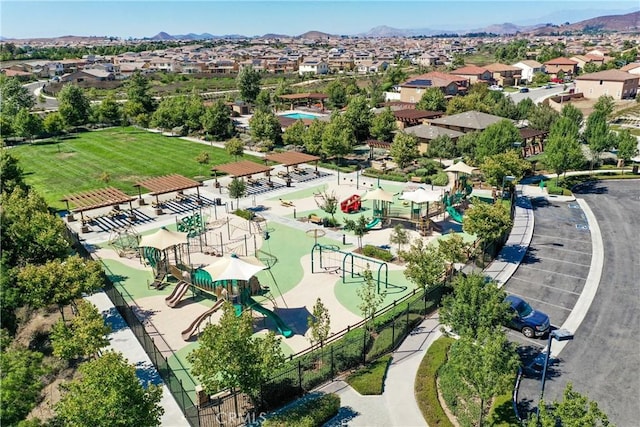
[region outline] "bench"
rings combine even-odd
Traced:
[[[309,221],[316,224],[322,224],[324,219],[319,216],[312,213],[309,217]]]
[[[410,182],[415,183],[422,183],[422,177],[417,176],[413,176],[410,178]]]

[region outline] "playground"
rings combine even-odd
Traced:
[[[358,253],[355,234],[337,228],[324,227],[308,220],[313,214],[322,218],[332,216],[318,207],[319,194],[335,193],[338,202],[335,217],[338,223],[364,215],[367,220],[367,231],[362,239],[364,244],[397,250],[388,243],[395,222],[404,224],[411,239],[434,240],[461,230],[460,220],[447,212],[460,204],[455,192],[446,193],[444,189],[434,190],[431,195],[439,194],[438,201],[405,200],[402,196],[420,189],[416,185],[384,182],[382,189],[371,185],[361,189],[342,184],[328,176],[319,181],[283,191],[240,199],[240,207],[255,214],[251,221],[234,215],[228,207],[232,201],[211,183],[199,189],[202,195],[211,199],[222,196],[223,206],[204,206],[179,215],[168,215],[160,221],[136,229],[132,226],[93,236],[87,241],[91,249],[104,264],[111,279],[146,324],[152,325],[166,344],[165,355],[173,369],[183,373],[183,382],[188,390],[196,389],[185,357],[198,345],[197,336],[207,324],[218,322],[223,300],[233,303],[238,314],[245,310],[253,312],[255,334],[263,334],[270,330],[282,337],[281,344],[284,354],[291,355],[310,347],[307,319],[319,297],[331,314],[331,332],[335,333],[362,320],[356,291],[364,281],[362,273],[366,269],[371,270],[378,292],[385,294],[382,307],[410,293],[416,287],[403,276],[404,265],[368,258]],[[348,201],[343,212],[340,202]],[[424,222],[433,224],[425,229]]]

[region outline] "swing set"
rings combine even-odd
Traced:
[[[348,274],[352,280],[348,283],[360,282],[364,277],[364,271],[368,269],[370,265],[375,266],[373,270],[377,270],[374,274],[374,280],[376,280],[377,292],[381,293],[381,284],[384,284],[385,289],[396,286],[388,284],[388,263],[366,257],[350,252],[341,251],[338,246],[332,245],[324,245],[317,243],[312,247],[311,254],[311,270],[313,274],[320,272],[335,271],[341,271],[342,283],[347,283]],[[320,256],[316,262],[316,253]]]

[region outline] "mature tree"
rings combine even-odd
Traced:
[[[389,240],[391,244],[398,244],[398,253],[400,253],[402,249],[402,246],[408,244],[410,241],[410,236],[408,232],[400,222],[393,229],[390,235]]]
[[[591,162],[592,168],[600,159],[601,153],[613,146],[615,138],[609,128],[606,117],[604,112],[595,111],[588,117],[585,129],[583,133],[583,139],[588,144],[591,155]]]
[[[246,183],[242,180],[236,177],[234,177],[228,186],[229,196],[236,199],[236,208],[240,209],[239,208],[239,199],[245,195],[246,191]]]
[[[468,111],[470,110],[464,97],[460,96],[455,96],[449,100],[447,104],[446,113],[448,115],[453,115]]]
[[[325,91],[328,96],[327,101],[328,106],[333,109],[340,109],[344,107],[347,103],[347,95],[346,90],[342,82],[338,79],[337,79],[330,82]]]
[[[593,106],[594,112],[599,112],[603,115],[606,120],[608,120],[613,112],[615,107],[615,102],[613,97],[609,95],[601,95]]]
[[[226,151],[229,155],[234,157],[235,161],[240,155],[240,158],[243,154],[244,149],[244,145],[243,141],[239,138],[231,138],[224,143],[224,147]]]
[[[261,80],[260,72],[254,69],[250,65],[240,70],[236,79],[236,86],[240,92],[240,96],[243,101],[250,103],[254,102],[260,92]]]
[[[399,84],[407,79],[407,74],[403,68],[399,66],[389,66],[385,71],[384,77],[386,89],[390,89],[390,88]]]
[[[150,86],[148,78],[139,71],[137,69],[128,80],[126,86],[127,100],[125,104],[125,109],[129,103],[129,111],[137,111],[141,114],[150,114],[156,109],[156,102],[150,94]]]
[[[338,199],[334,191],[329,192],[326,190],[321,192],[319,197],[316,201],[317,206],[325,212],[330,214],[333,219],[338,206]]]
[[[536,106],[531,98],[525,98],[516,104],[516,107],[518,111],[518,117],[516,117],[520,120],[523,120],[528,118],[531,110]]]
[[[493,186],[501,186],[506,176],[514,176],[516,181],[520,181],[527,171],[531,169],[531,163],[523,159],[518,151],[514,150],[509,150],[505,152],[485,157],[484,161],[480,167],[488,183]]]
[[[619,159],[621,159],[627,162],[632,158],[638,155],[638,139],[627,129],[622,129],[618,134],[616,140],[617,155]]]
[[[207,135],[216,140],[222,140],[231,137],[235,132],[235,130],[229,107],[225,104],[223,100],[216,100],[212,106],[205,108],[203,115],[201,117],[201,125],[202,129]]]
[[[322,137],[322,151],[329,157],[336,157],[338,160],[348,154],[352,152],[353,146],[356,142],[353,130],[351,127],[349,122],[339,112],[334,112],[331,117],[331,121],[324,129]]]
[[[23,86],[19,79],[11,77],[6,77],[3,73],[0,76],[0,110],[2,111],[2,115],[11,116],[15,115],[19,110],[25,108],[29,111],[35,104],[35,98],[26,87]]]
[[[507,120],[503,120],[491,125],[481,132],[477,140],[475,156],[478,161],[482,162],[486,157],[502,153],[513,147],[513,143],[522,140],[519,131],[511,121]]]
[[[249,122],[252,137],[259,141],[266,141],[272,144],[280,145],[282,138],[282,130],[281,125],[277,117],[273,112],[261,110],[256,110]]]
[[[285,145],[303,145],[304,138],[307,128],[301,120],[297,120],[294,124],[286,128],[282,135],[282,140]]]
[[[370,100],[370,104],[375,107],[381,104],[385,101],[385,96],[384,91],[386,85],[383,84],[379,75],[373,74],[369,76],[368,96]]]
[[[88,122],[91,112],[91,107],[90,102],[80,87],[70,84],[66,84],[58,94],[58,100],[59,104],[58,111],[63,118],[67,126],[74,127],[80,126],[85,124]]]
[[[397,130],[397,126],[395,117],[389,106],[380,113],[374,116],[371,122],[370,134],[376,139],[383,141],[390,142],[393,136],[393,132]]]
[[[359,249],[362,249],[362,238],[368,231],[367,227],[368,220],[364,215],[360,215],[357,220],[347,218],[343,221],[345,222],[343,229],[353,232],[357,239]]]
[[[79,368],[80,377],[62,385],[63,393],[61,399],[55,406],[57,420],[63,425],[107,427],[108,426],[137,426],[146,427],[159,426],[161,417],[165,410],[160,404],[162,396],[162,387],[151,384],[141,384],[136,374],[136,368],[128,363],[120,353],[108,352],[97,359],[81,364]]]
[[[493,114],[502,117],[514,120],[520,119],[520,112],[517,106],[511,97],[507,97],[500,95],[501,97],[499,101],[495,105],[493,109]],[[494,91],[493,93],[501,94],[501,92]]]
[[[559,118],[559,113],[546,104],[538,104],[531,109],[527,118],[529,122],[529,127],[538,130],[549,131],[554,122]]]
[[[578,168],[584,160],[584,156],[578,140],[579,134],[578,125],[575,119],[563,116],[554,123],[550,132],[545,146],[544,159],[546,165],[556,172],[559,180],[559,175],[570,169]]]
[[[400,169],[405,167],[419,156],[418,141],[415,136],[404,132],[400,132],[395,135],[390,148],[390,154],[396,164],[397,164]]]
[[[51,337],[54,355],[63,359],[69,360],[88,357],[95,357],[99,355],[101,349],[109,345],[109,340],[107,336],[111,331],[111,327],[105,324],[103,316],[94,305],[82,299],[77,306],[77,312],[68,325],[62,318],[53,326]]]
[[[373,275],[367,263],[367,267],[363,272],[364,283],[356,289],[356,293],[360,301],[358,307],[364,319],[367,320],[367,326],[371,331],[373,317],[385,299],[386,292],[379,293],[376,284],[373,279]]]
[[[26,192],[18,186],[9,194],[3,195],[2,206],[0,213],[2,228],[0,235],[0,242],[4,258],[11,266],[23,266],[29,263],[36,264],[43,264],[49,261],[66,257],[69,253],[71,248],[65,237],[65,225],[59,217],[50,213],[47,205],[43,198],[33,191]]]
[[[47,114],[43,121],[43,125],[46,132],[50,135],[57,137],[62,134],[65,128],[64,120],[61,115],[57,112],[54,112]]]
[[[456,147],[460,155],[462,155],[468,159],[475,159],[476,153],[477,142],[479,138],[480,132],[476,131],[464,134],[457,139],[456,143]]]
[[[509,319],[511,315],[509,304],[505,301],[506,293],[496,285],[493,281],[486,283],[484,275],[479,274],[471,274],[467,276],[458,275],[453,285],[454,293],[444,297],[440,311],[440,321],[451,328],[459,336],[477,340],[482,335],[495,330],[499,330]]]
[[[113,94],[109,93],[102,101],[97,108],[98,118],[100,122],[105,124],[112,125],[119,125],[122,119],[122,109],[120,103],[117,102]]]
[[[537,72],[533,74],[532,83],[533,83],[541,85],[550,82],[550,76],[547,74],[543,72]]]
[[[369,136],[369,130],[371,126],[373,115],[367,100],[365,96],[359,95],[352,97],[349,101],[346,110],[343,115],[344,119],[348,122],[353,131],[355,139],[360,142],[366,140]]]
[[[0,387],[0,396],[2,403],[0,407],[0,420],[3,425],[16,425],[25,418],[36,404],[43,386],[42,377],[46,372],[42,364],[43,354],[24,348],[3,348],[0,357],[0,376],[2,387]]]
[[[540,412],[539,421],[533,413],[527,424],[530,427],[554,427],[558,426],[573,427],[580,427],[584,426],[597,427],[605,427],[610,425],[607,415],[599,408],[597,402],[589,400],[587,396],[581,394],[573,389],[572,383],[568,383],[563,393],[563,400],[554,402],[551,406],[547,406],[544,402],[540,402]]]
[[[257,109],[262,109],[268,111],[272,110],[271,109],[272,101],[271,92],[268,90],[261,90],[258,94],[255,100],[255,104]]]
[[[445,263],[441,253],[437,249],[434,245],[426,245],[422,239],[414,239],[409,250],[401,252],[401,257],[407,264],[404,274],[404,276],[427,292],[431,289],[439,286],[445,272]]]
[[[446,99],[443,92],[440,88],[436,87],[432,87],[427,89],[424,93],[419,101],[415,107],[417,110],[438,111],[445,111],[447,107]]]
[[[476,199],[473,203],[472,207],[465,211],[465,220],[463,224],[463,228],[465,232],[476,235],[482,241],[483,255],[487,243],[496,241],[508,231],[512,225],[512,221],[509,209],[507,205],[500,203],[491,204],[482,202]]]
[[[322,149],[322,144],[324,131],[328,123],[318,120],[314,120],[303,135],[302,143],[304,143],[305,149],[309,154],[326,156]]]
[[[200,130],[202,118],[205,110],[201,99],[198,95],[192,94],[187,96],[186,95],[165,98],[159,105],[157,109],[152,116],[152,125],[165,130],[181,129],[181,133],[186,134],[190,132]]]
[[[194,91],[184,100],[184,112],[185,120],[184,125],[187,129],[187,133],[198,131],[202,128],[202,120],[205,110],[204,102],[201,96]]]
[[[39,115],[30,113],[26,108],[21,108],[18,112],[15,117],[13,125],[15,133],[19,136],[32,141],[34,136],[41,134],[44,128],[42,120]]]
[[[571,122],[575,124],[579,130],[582,125],[584,117],[582,111],[570,103],[564,105],[561,111],[561,117],[568,118]]]
[[[223,313],[219,322],[207,325],[198,339],[200,347],[194,350],[188,355],[188,359],[192,365],[192,374],[198,378],[206,391],[211,394],[228,387],[239,389],[257,402],[262,384],[276,371],[284,364],[284,356],[280,347],[280,339],[271,331],[262,337],[253,337],[253,318],[250,311],[244,311],[240,316],[236,315],[234,306],[228,302],[223,305]]]
[[[18,187],[25,191],[27,190],[27,186],[23,178],[23,170],[19,165],[17,160],[7,149],[3,148],[0,151],[0,193],[7,197],[13,192],[14,188]],[[3,235],[7,233],[7,225],[4,221],[4,217],[3,215],[2,220]],[[5,199],[2,204],[6,204]],[[3,246],[3,251],[7,249]],[[19,193],[24,195],[24,192]]]
[[[452,158],[457,157],[459,153],[456,143],[447,135],[440,135],[435,138],[429,142],[427,151],[426,153],[428,157],[441,159],[445,158],[448,159]]]
[[[462,337],[453,344],[450,350],[448,363],[468,386],[469,385],[479,399],[480,412],[478,425],[482,427],[484,414],[490,409],[492,398],[497,396],[509,390],[513,383],[514,377],[520,364],[518,355],[515,350],[514,344],[508,341],[504,332],[494,330],[492,333],[482,336],[477,340],[470,337]]]
[[[310,334],[309,338],[312,344],[319,343],[321,347],[327,339],[331,330],[330,323],[330,316],[328,308],[323,304],[321,299],[318,297],[315,304],[314,303],[312,314],[307,319],[307,323],[310,330]]]
[[[30,264],[21,269],[17,277],[17,283],[23,294],[24,298],[31,307],[38,308],[45,307],[55,303],[60,307],[67,305],[84,294],[91,294],[105,285],[105,279],[101,264],[95,261],[86,261],[77,255],[62,260],[56,259],[39,266]]]
[[[448,270],[452,271],[454,263],[462,263],[467,262],[471,245],[465,241],[461,234],[457,233],[453,234],[447,234],[448,238],[438,239],[438,250],[447,265]]]

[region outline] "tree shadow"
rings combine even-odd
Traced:
[[[145,388],[152,384],[158,386],[162,384],[162,379],[154,366],[151,362],[147,361],[140,361],[135,364],[136,372],[137,377]]]
[[[120,314],[115,307],[112,307],[102,312],[104,319],[105,324],[111,327],[111,331],[116,332],[128,328],[128,326],[125,320]]]
[[[340,427],[349,425],[349,422],[353,421],[360,413],[356,411],[352,408],[348,406],[342,406],[339,410],[337,415],[327,422],[324,426],[327,427]]]
[[[539,257],[536,254],[538,250],[537,249],[533,247],[529,247],[524,256],[521,262],[521,264],[533,264],[540,263],[541,261]]]
[[[158,312],[157,310],[153,310],[143,309],[138,306],[131,306],[132,310],[136,316],[140,321],[140,322],[144,324],[153,322],[151,320],[151,319],[154,314]]]
[[[605,183],[600,181],[596,180],[594,181],[589,181],[578,184],[572,187],[572,191],[576,194],[604,194],[608,193],[608,188]]]

